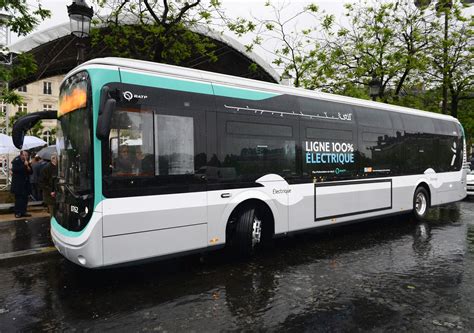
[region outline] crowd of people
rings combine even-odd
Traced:
[[[16,218],[27,217],[31,216],[27,211],[28,200],[30,197],[35,201],[43,201],[48,207],[48,211],[52,216],[55,197],[54,182],[58,173],[57,168],[57,155],[52,155],[50,160],[43,160],[40,156],[35,156],[31,161],[28,151],[21,151],[19,155],[12,160],[11,167],[12,178],[11,191],[15,197],[14,213]]]

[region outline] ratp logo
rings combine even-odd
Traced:
[[[148,97],[147,95],[143,95],[133,94],[133,93],[129,91],[125,91],[124,93],[123,91],[123,96],[127,101],[131,101],[133,98],[140,99],[147,99]]]
[[[133,94],[129,91],[126,91],[123,93],[123,97],[128,101],[129,101],[133,98]]]

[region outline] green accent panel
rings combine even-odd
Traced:
[[[264,92],[219,85],[202,82],[182,80],[178,79],[129,72],[125,71],[121,71],[122,81],[123,83],[167,89],[187,92],[211,95],[214,94],[217,96],[251,100],[262,100],[277,96],[279,95],[275,93]]]
[[[84,232],[85,228],[81,231],[78,232],[70,231],[62,227],[53,216],[51,220],[51,225],[56,231],[65,236],[70,237],[78,237]]]
[[[100,93],[103,86],[109,83],[120,82],[120,73],[116,70],[102,69],[96,68],[98,69],[87,69],[90,75],[92,96],[93,118],[93,139],[94,161],[94,208],[104,199],[102,189],[102,162],[101,141],[96,136],[96,131],[100,100]]]
[[[465,132],[463,127],[461,123],[459,123],[461,130],[463,139],[464,137],[465,139]]]
[[[258,100],[262,100],[274,97],[279,95],[279,94],[267,92],[257,91],[245,89],[237,88],[226,86],[222,86],[213,84],[214,92],[216,96],[228,97],[240,99],[254,100],[254,101]]]

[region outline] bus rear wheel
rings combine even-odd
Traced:
[[[413,204],[413,214],[417,220],[423,220],[426,216],[428,211],[429,205],[429,197],[428,193],[426,189],[420,186],[416,190],[414,195]]]
[[[233,236],[233,246],[235,251],[239,256],[248,257],[252,256],[255,252],[256,248],[260,245],[262,238],[263,216],[254,206],[249,205],[242,208],[237,218],[235,230]]]

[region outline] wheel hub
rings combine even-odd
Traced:
[[[416,211],[416,213],[420,216],[424,215],[425,212],[427,208],[427,201],[425,195],[422,194],[424,193],[418,193],[416,199],[415,207]]]
[[[259,243],[260,243],[261,237],[261,220],[254,218],[252,232],[252,245],[253,247]]]

